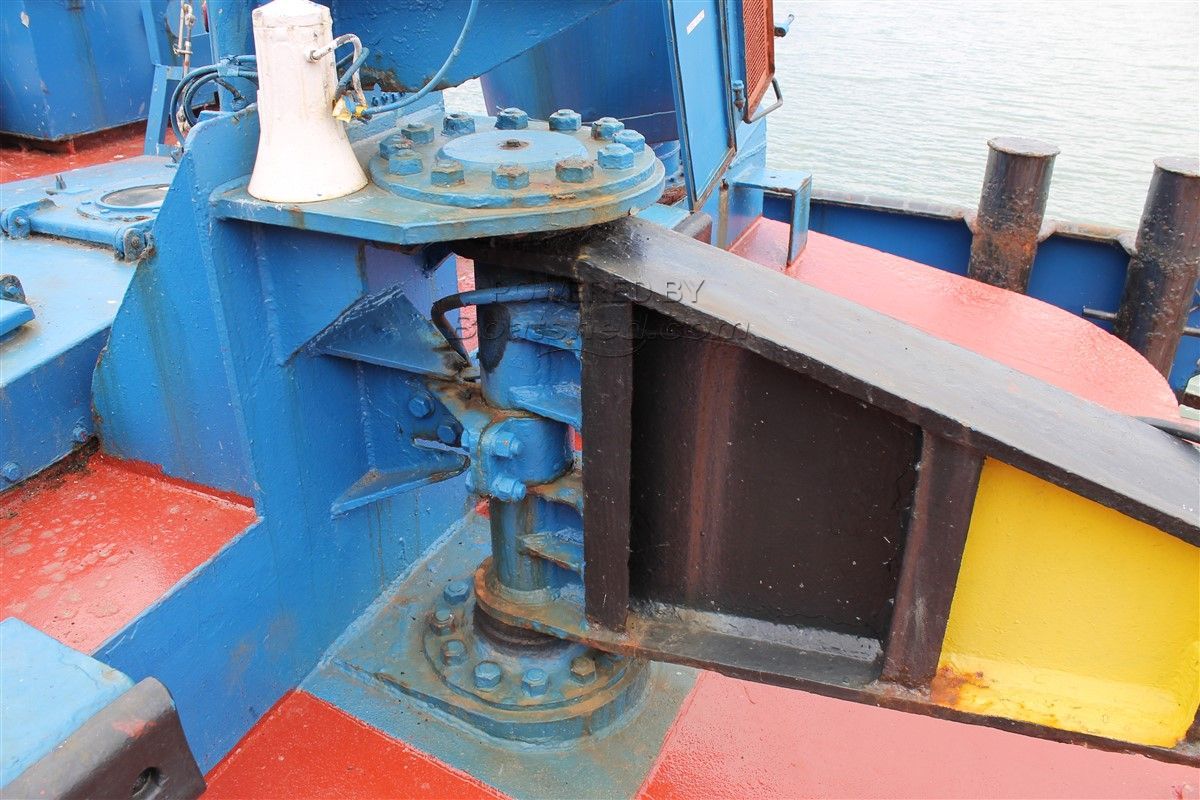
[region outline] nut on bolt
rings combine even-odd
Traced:
[[[411,149],[411,142],[400,133],[387,135],[379,143],[379,152],[382,157],[386,159],[396,155],[399,151]]]
[[[434,139],[435,133],[432,125],[425,123],[414,123],[406,123],[401,129],[402,135],[415,144],[426,144],[431,143]]]
[[[587,159],[576,157],[572,157],[556,162],[556,175],[559,180],[569,183],[583,183],[592,179],[594,171],[593,162]]]
[[[443,121],[443,133],[446,135],[461,135],[475,132],[475,120],[471,115],[459,112],[455,112],[446,115]]]
[[[449,603],[454,604],[460,604],[466,600],[469,593],[469,587],[466,581],[457,580],[451,582],[444,588],[443,595],[444,599]]]
[[[596,668],[595,661],[591,658],[587,656],[578,656],[571,660],[570,670],[572,679],[579,683],[587,684],[596,679]]]
[[[449,186],[463,183],[465,179],[464,167],[460,162],[452,160],[444,160],[436,162],[431,170],[431,181],[433,185],[442,186]]]
[[[613,136],[613,142],[627,147],[635,153],[641,153],[645,147],[645,137],[636,130],[625,129],[620,131]]]
[[[437,635],[446,635],[453,631],[455,625],[454,614],[450,609],[443,607],[439,607],[434,610],[430,616],[430,627]]]
[[[528,168],[518,164],[501,164],[492,171],[492,183],[496,188],[507,189],[519,189],[527,187],[530,181]]]
[[[502,671],[500,667],[497,663],[490,661],[482,661],[474,668],[474,684],[478,689],[485,690],[495,689],[499,685],[502,675]]]
[[[429,417],[435,409],[431,400],[426,394],[417,394],[410,399],[407,407],[410,413],[415,417],[422,419]]]
[[[436,430],[436,434],[439,441],[447,445],[454,445],[458,443],[461,430],[461,426],[455,421],[445,421],[440,423]]]
[[[618,170],[632,168],[634,161],[634,152],[623,144],[612,143],[604,146],[597,152],[597,160],[602,169],[611,170]]]
[[[528,127],[528,114],[519,108],[511,107],[500,110],[497,114],[495,126],[497,129],[508,130],[524,129]]]
[[[409,148],[398,150],[388,158],[388,170],[390,174],[407,175],[420,173],[423,168],[423,161],[420,154]]]
[[[572,132],[580,129],[582,122],[581,115],[570,109],[560,109],[549,116],[548,121],[550,129],[555,131]]]
[[[591,128],[592,138],[603,140],[612,140],[615,134],[624,129],[624,124],[615,118],[609,117],[602,117],[592,123]]]
[[[520,438],[513,436],[506,436],[493,440],[491,449],[493,454],[498,457],[507,459],[519,456],[523,450],[523,443]]]
[[[494,479],[491,485],[491,494],[500,500],[508,502],[518,502],[526,496],[527,488],[524,483],[510,476],[501,476]]]
[[[10,483],[15,483],[21,478],[21,467],[15,462],[11,461],[4,463],[0,470],[0,476],[6,481]]]
[[[466,658],[466,648],[464,643],[458,639],[452,639],[442,644],[441,653],[443,662],[448,665],[454,665],[462,663]]]
[[[545,694],[548,684],[548,677],[546,671],[536,666],[525,671],[522,678],[522,687],[525,693],[533,698]]]

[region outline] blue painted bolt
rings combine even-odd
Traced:
[[[613,143],[600,148],[597,155],[597,160],[602,169],[611,170],[619,170],[632,168],[634,161],[634,152],[625,145]]]
[[[526,694],[532,697],[540,696],[546,693],[548,681],[547,673],[541,668],[534,667],[525,671],[522,680],[522,687]]]
[[[401,134],[392,134],[383,138],[379,144],[379,153],[384,158],[390,158],[402,150],[408,150],[411,146],[410,142]]]
[[[447,445],[453,445],[457,443],[459,438],[460,428],[453,422],[446,421],[439,424],[436,433],[439,441]]]
[[[443,121],[443,133],[448,136],[453,135],[461,135],[475,132],[475,120],[471,115],[458,112],[446,114],[446,116]]]
[[[593,681],[596,676],[596,665],[592,658],[585,656],[577,656],[571,661],[570,670],[572,679],[579,683],[585,684]]]
[[[423,169],[423,160],[419,153],[411,149],[401,149],[388,158],[388,170],[390,174],[403,175],[419,174]]]
[[[460,162],[452,160],[445,160],[435,163],[431,171],[431,181],[433,185],[442,186],[449,186],[463,183],[465,179],[464,169]]]
[[[0,474],[8,483],[14,483],[18,481],[21,476],[21,470],[19,465],[15,462],[10,461],[4,464],[0,469]]]
[[[496,129],[509,130],[524,129],[528,127],[528,114],[519,108],[512,107],[503,109],[498,112],[495,125]]]
[[[572,132],[580,129],[582,122],[580,114],[570,109],[561,109],[551,114],[548,120],[550,129],[556,131]]]
[[[448,665],[453,665],[461,663],[466,659],[466,649],[464,643],[458,639],[453,639],[446,642],[442,645],[441,652],[443,662]]]
[[[615,134],[624,129],[624,124],[615,118],[609,117],[603,117],[593,122],[591,128],[592,138],[603,140],[611,140]]]
[[[5,226],[6,231],[10,237],[16,239],[28,237],[31,232],[31,223],[28,213],[22,208],[11,213],[5,221]]]
[[[519,456],[523,450],[523,444],[521,440],[514,436],[509,436],[494,440],[492,448],[493,453],[498,457],[507,459]]]
[[[446,635],[453,631],[454,625],[454,618],[453,613],[450,609],[443,607],[438,607],[433,613],[430,618],[430,626],[433,631],[440,635]]]
[[[613,136],[613,142],[627,147],[635,153],[641,153],[645,147],[645,137],[637,131],[626,129],[620,131]]]
[[[72,430],[72,440],[81,444],[87,441],[90,437],[90,431],[82,424],[77,424]]]
[[[422,419],[429,417],[432,413],[434,408],[431,400],[427,395],[419,394],[414,396],[409,400],[408,407],[409,412],[415,417]]]
[[[469,592],[469,587],[466,581],[457,580],[449,583],[444,589],[443,596],[446,601],[452,604],[458,604],[462,603],[467,599]]]
[[[403,136],[415,144],[428,144],[434,140],[435,133],[432,125],[425,123],[407,123],[400,129]]]
[[[556,162],[556,175],[559,180],[569,183],[583,183],[592,179],[593,175],[593,162],[583,158],[572,157]]]
[[[503,501],[510,502],[518,502],[526,496],[527,488],[523,482],[509,476],[500,476],[493,480],[491,487],[491,494]]]
[[[527,187],[530,181],[528,169],[522,165],[514,164],[502,164],[494,169],[492,173],[492,183],[496,188],[505,189],[519,189]]]
[[[496,688],[499,684],[502,676],[502,671],[500,667],[497,663],[490,661],[482,661],[474,668],[474,683],[477,689],[488,690]]]

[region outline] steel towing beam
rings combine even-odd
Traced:
[[[479,600],[499,619],[620,652],[701,666],[743,677],[866,702],[1175,760],[1196,761],[1198,749],[1186,736],[1198,703],[1196,601],[1200,568],[1200,451],[1180,439],[841,298],[638,219],[630,218],[568,234],[465,242],[456,249],[476,262],[569,278],[581,285],[585,602],[518,603],[490,585],[486,568],[476,575]]]

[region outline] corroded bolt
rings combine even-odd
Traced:
[[[521,500],[526,496],[527,488],[523,482],[509,476],[499,476],[491,484],[491,493],[498,499],[508,502],[517,502]]]
[[[452,421],[445,421],[439,424],[436,430],[436,434],[439,441],[447,445],[454,445],[458,442],[461,429],[459,425]]]
[[[592,161],[582,158],[572,157],[556,162],[556,175],[559,180],[569,183],[582,183],[592,179],[594,167]]]
[[[406,150],[411,147],[411,143],[401,134],[390,134],[379,141],[379,153],[385,159],[390,158],[402,150]]]
[[[18,481],[21,475],[21,470],[19,465],[15,462],[10,461],[4,464],[0,469],[0,476],[10,483],[14,483]]]
[[[474,683],[477,689],[488,690],[496,688],[499,684],[502,676],[502,671],[500,667],[497,663],[490,661],[482,661],[474,668]]]
[[[594,660],[587,656],[577,656],[571,661],[570,670],[572,679],[579,683],[587,684],[595,680],[596,674],[596,666]]]
[[[620,131],[613,136],[613,142],[627,147],[635,153],[641,153],[645,147],[645,137],[637,131],[625,129]]]
[[[465,581],[457,580],[449,583],[444,589],[443,596],[446,601],[452,604],[459,604],[465,601],[469,593],[469,586]]]
[[[492,173],[492,183],[496,188],[507,189],[519,189],[527,187],[530,181],[528,169],[522,165],[514,164],[502,164],[494,169]]]
[[[471,115],[459,112],[455,112],[446,115],[443,121],[443,133],[446,135],[461,135],[475,132],[475,120]]]
[[[438,607],[430,616],[430,628],[439,635],[448,635],[454,628],[454,617],[453,613],[450,609],[443,607]]]
[[[549,116],[548,122],[551,130],[569,132],[580,130],[582,120],[580,114],[570,109],[560,109]]]
[[[448,665],[453,665],[461,663],[466,659],[466,649],[464,643],[458,639],[453,639],[446,642],[442,645],[441,651],[443,662]]]
[[[434,140],[435,133],[432,125],[425,123],[407,123],[401,128],[401,132],[404,137],[416,144],[428,144]]]
[[[388,160],[388,173],[399,175],[408,175],[420,173],[423,168],[423,161],[421,155],[412,149],[399,149]]]
[[[624,124],[615,118],[609,117],[603,117],[593,122],[591,128],[592,138],[603,140],[611,140],[615,134],[624,129]]]
[[[87,441],[90,437],[90,433],[87,427],[82,424],[76,424],[72,430],[72,440],[81,444]]]
[[[634,152],[624,145],[613,143],[600,148],[597,154],[597,160],[602,169],[611,170],[618,170],[632,168],[634,160]]]
[[[431,399],[422,393],[414,396],[410,399],[407,407],[410,413],[415,417],[422,419],[429,417],[433,411],[433,405]]]
[[[146,241],[142,233],[137,230],[128,230],[123,237],[123,241],[124,257],[128,260],[132,260],[140,256],[146,248]]]
[[[528,127],[528,114],[519,108],[512,107],[503,109],[498,112],[495,125],[496,129],[509,130],[524,129]]]
[[[533,697],[544,695],[547,689],[548,679],[547,673],[541,668],[534,667],[525,671],[522,680],[522,687],[526,694]]]
[[[444,160],[435,163],[431,170],[431,181],[433,185],[442,186],[449,186],[463,183],[465,179],[464,169],[460,162],[452,160]]]

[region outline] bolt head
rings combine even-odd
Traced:
[[[544,695],[547,689],[548,683],[548,677],[546,671],[540,668],[534,667],[525,671],[522,678],[522,687],[526,694],[532,697]]]
[[[410,149],[411,145],[410,141],[401,134],[392,134],[383,138],[379,144],[379,153],[385,159],[390,158],[401,151]]]
[[[455,112],[446,115],[443,121],[443,133],[448,136],[464,135],[475,132],[475,120],[471,115],[459,112]]]
[[[4,464],[0,469],[0,476],[6,481],[10,483],[15,483],[21,478],[21,467],[15,462],[10,461]]]
[[[451,639],[443,644],[441,649],[442,659],[446,665],[454,665],[462,663],[466,658],[466,648],[464,643],[458,639]]]
[[[82,424],[77,424],[72,430],[72,440],[81,444],[85,442],[89,439],[91,434],[87,427]]]
[[[583,158],[569,158],[559,161],[556,165],[556,176],[561,181],[569,183],[583,183],[592,179],[594,172],[593,162]]]
[[[388,158],[388,170],[390,174],[403,175],[419,174],[423,168],[423,160],[420,154],[411,149],[400,149]]]
[[[519,456],[523,451],[524,446],[522,440],[514,436],[508,436],[494,441],[493,447],[493,451],[495,455],[501,458],[513,458]]]
[[[556,131],[571,132],[580,130],[582,122],[581,115],[570,109],[561,109],[550,115],[548,121],[550,129]]]
[[[415,144],[426,144],[431,143],[434,139],[435,133],[432,125],[425,123],[414,123],[406,123],[401,129],[402,135]]]
[[[597,160],[602,169],[611,170],[619,170],[632,168],[634,161],[634,152],[625,145],[614,143],[603,146],[598,152]]]
[[[438,186],[449,186],[463,183],[465,179],[464,169],[460,162],[451,160],[446,160],[435,163],[431,170],[431,184]]]
[[[137,257],[142,254],[146,244],[145,239],[140,231],[135,230],[131,230],[126,232],[123,238],[124,255],[126,259],[132,259]]]
[[[572,679],[579,683],[589,683],[596,678],[596,668],[595,661],[591,658],[587,656],[578,656],[573,659],[570,666],[570,670]]]
[[[496,129],[509,130],[524,129],[528,127],[528,114],[519,108],[512,107],[503,109],[498,112],[495,125]]]
[[[482,661],[474,668],[474,683],[477,689],[488,690],[496,688],[500,683],[502,676],[502,671],[500,667],[497,663],[490,661]]]
[[[592,138],[602,140],[612,140],[615,134],[624,129],[624,124],[615,118],[609,117],[603,117],[593,122],[591,128]]]
[[[645,147],[645,137],[637,131],[625,129],[616,133],[613,137],[613,142],[617,144],[624,145],[636,154],[643,151]]]
[[[460,431],[459,426],[455,423],[448,421],[440,423],[436,432],[438,440],[444,444],[449,445],[454,445],[458,443]]]
[[[496,188],[505,189],[519,189],[527,187],[530,181],[529,172],[526,167],[516,164],[502,164],[494,169],[492,173],[492,183]]]
[[[491,494],[502,501],[511,502],[518,502],[526,497],[527,487],[523,482],[509,476],[499,476],[491,483]]]
[[[444,599],[449,603],[454,604],[461,604],[467,599],[469,592],[469,587],[466,581],[458,580],[450,582],[444,589],[443,594]]]
[[[415,417],[422,419],[429,417],[432,413],[434,408],[431,400],[427,395],[419,394],[412,397],[408,403],[408,411]]]
[[[439,607],[432,612],[429,621],[430,627],[437,635],[446,635],[452,632],[455,626],[455,621],[453,613],[450,609],[443,607]]]

